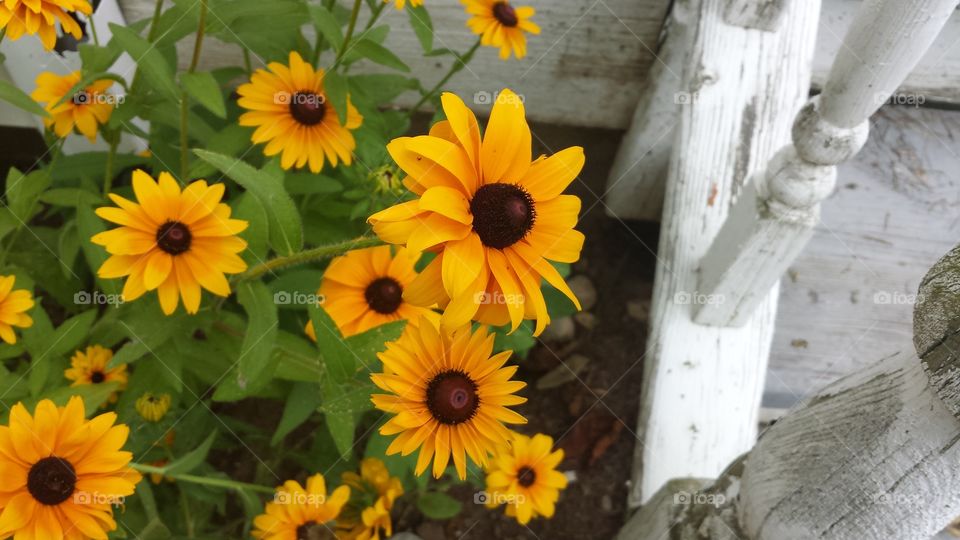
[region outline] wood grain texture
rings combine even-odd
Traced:
[[[763,404],[772,407],[788,407],[834,379],[869,367],[872,356],[883,357],[902,350],[902,343],[912,335],[912,312],[920,281],[932,264],[953,247],[960,235],[960,181],[953,172],[960,169],[960,112],[887,106],[871,119],[871,137],[857,156],[839,168],[837,191],[822,204],[820,221],[807,248],[791,266],[781,284],[780,306]]]
[[[635,505],[649,498],[669,479],[679,477],[716,477],[728,463],[754,445],[759,400],[776,310],[776,292],[768,296],[744,328],[716,328],[692,322],[693,303],[704,301],[697,292],[697,267],[748,178],[788,141],[791,120],[806,98],[817,17],[817,3],[792,2],[787,18],[794,22],[775,34],[724,24],[722,18],[726,3],[722,0],[685,1],[677,4],[695,13],[694,42],[685,68],[683,86],[696,93],[696,99],[681,107],[679,126],[669,168],[652,306],[648,354],[645,361],[644,385],[639,422],[642,444],[638,446],[630,503]],[[740,55],[729,55],[730,50],[745,51]]]
[[[494,48],[482,48],[468,68],[452,80],[447,89],[460,95],[479,112],[488,114],[490,105],[471,103],[476,92],[494,93],[507,86],[526,98],[529,117],[535,120],[567,125],[583,125],[601,127],[626,127],[640,95],[642,83],[655,59],[657,40],[669,2],[665,0],[527,0],[522,3],[536,8],[535,22],[541,26],[542,34],[528,38],[528,56],[521,60],[500,61]],[[378,23],[392,27],[386,46],[411,65],[414,74],[429,88],[445,74],[450,64],[449,58],[423,58],[419,42],[410,27],[407,15],[389,6]],[[465,52],[477,39],[465,26],[468,17],[459,1],[439,0],[428,3],[435,30],[435,45]],[[204,43],[201,68],[243,64],[239,46],[210,39]],[[149,17],[153,0],[119,0],[129,22]],[[179,59],[182,65],[189,60],[190,38],[181,43]],[[408,92],[400,100],[400,105],[412,105],[418,96]],[[255,64],[276,59],[253,59]]]

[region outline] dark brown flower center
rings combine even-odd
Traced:
[[[71,100],[74,105],[89,105],[92,101],[92,94],[85,90],[81,90],[73,95]]]
[[[106,378],[104,372],[97,370],[99,371],[93,371],[90,376],[91,383],[98,384],[104,382],[105,378]]]
[[[172,221],[168,221],[158,229],[156,236],[158,246],[164,251],[172,255],[177,255],[189,250],[192,240],[192,236],[188,227],[180,222]]]
[[[450,370],[437,375],[429,382],[426,393],[427,406],[433,417],[438,421],[444,424],[453,425],[468,421],[475,415],[480,403],[476,383],[460,370]]]
[[[289,106],[290,113],[298,123],[309,126],[319,124],[324,118],[326,110],[325,99],[323,95],[312,93],[314,92],[297,92],[291,96]]]
[[[35,463],[28,472],[27,487],[29,492],[35,500],[42,504],[49,506],[59,505],[65,501],[73,494],[77,479],[75,470],[69,462],[59,457],[50,456],[42,459]]]
[[[493,15],[501,24],[507,27],[515,27],[518,23],[518,18],[515,10],[509,3],[502,1],[493,5]]]
[[[327,527],[314,521],[309,521],[297,527],[296,532],[296,540],[332,540],[336,537],[331,530]]]
[[[512,184],[494,183],[481,186],[476,192],[470,203],[470,210],[473,216],[473,228],[485,246],[498,249],[503,249],[512,245],[523,238],[533,226],[536,215],[533,199],[522,187]]]
[[[395,279],[388,277],[382,277],[370,283],[365,291],[365,298],[371,309],[381,314],[392,314],[398,309],[402,302],[402,296],[403,290],[401,285]]]
[[[531,468],[527,466],[522,466],[518,471],[517,478],[519,485],[523,487],[529,487],[534,484],[536,479],[536,475],[535,471]]]

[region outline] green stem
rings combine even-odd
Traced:
[[[252,65],[249,51],[246,47],[242,47],[243,56],[245,68],[248,75],[252,74],[253,68],[252,70]]]
[[[363,0],[355,0],[348,26],[347,32],[344,38],[343,44],[337,54],[332,70],[338,66],[341,62],[345,53],[348,49],[350,41],[353,36]]]
[[[185,90],[181,95],[180,128],[181,174],[181,182],[188,182],[189,166],[189,139],[188,126],[189,98]],[[205,33],[205,23],[207,12],[207,0],[200,0],[200,6],[198,27],[196,35],[192,58],[187,73],[193,73],[198,65]]]
[[[281,269],[335,257],[355,249],[370,247],[382,244],[380,240],[374,237],[363,236],[354,239],[306,250],[286,256],[280,256],[257,265],[237,277],[235,281],[245,281],[255,279],[266,273]]]
[[[112,134],[109,143],[109,147],[106,164],[103,189],[103,193],[106,198],[111,189],[114,172],[114,166],[119,138],[118,134]]]
[[[455,74],[462,70],[469,62],[480,45],[480,39],[464,54],[458,56],[456,60],[451,66],[447,74],[411,108],[408,114],[408,118],[413,117],[423,105],[433,98]]]
[[[274,494],[274,489],[266,486],[218,478],[212,478],[188,474],[174,474],[166,472],[165,468],[156,466],[138,463],[132,463],[130,466],[134,469],[145,474],[159,474],[179,481],[228,489],[243,490]]]
[[[94,23],[93,14],[91,14],[87,17],[94,43],[94,45],[99,47],[100,45],[97,32],[96,27]]]
[[[157,28],[162,14],[162,7],[165,0],[156,0],[153,14],[152,16],[148,33],[147,40],[152,43],[156,37]],[[133,93],[139,79],[140,71],[141,70],[137,69],[130,84],[130,93]]]

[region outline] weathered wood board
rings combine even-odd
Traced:
[[[873,117],[869,141],[859,155],[839,169],[837,190],[822,206],[822,220],[808,246],[781,282],[781,295],[764,401],[766,407],[786,407],[843,375],[861,370],[878,359],[899,351],[911,336],[912,311],[918,284],[930,266],[957,243],[960,233],[960,154],[960,112],[887,106]]]
[[[505,87],[513,89],[530,103],[528,114],[535,120],[560,124],[625,128],[642,91],[642,83],[654,59],[659,33],[669,4],[668,0],[524,0],[521,4],[533,6],[537,12],[534,19],[543,32],[528,39],[528,56],[521,60],[501,61],[494,48],[482,48],[468,67],[453,79],[446,89],[462,96],[479,111],[490,108],[480,92],[492,94]],[[422,50],[405,13],[397,11],[390,5],[377,23],[392,26],[387,46],[411,65],[414,74],[429,87],[446,74],[450,58],[422,58]],[[435,46],[465,52],[477,39],[465,25],[468,16],[458,0],[433,0],[427,2],[435,30]],[[241,51],[237,45],[223,43],[212,39],[204,43],[201,66],[242,65]],[[119,0],[128,22],[150,17],[154,0]],[[418,96],[408,92],[398,104],[411,106]],[[189,61],[189,50],[180,49],[180,62]],[[471,103],[476,94],[480,103]]]

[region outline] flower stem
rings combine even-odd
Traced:
[[[180,181],[184,183],[188,181],[189,165],[189,146],[188,127],[189,98],[185,90],[181,96],[180,133],[181,169]],[[192,58],[187,72],[192,73],[196,70],[202,49],[202,45],[205,33],[205,23],[207,12],[207,0],[200,0],[199,17],[198,27],[195,40]]]
[[[105,198],[111,189],[114,172],[114,165],[119,139],[119,134],[116,133],[111,135],[107,157],[104,178],[103,193]]]
[[[335,257],[355,249],[370,247],[383,244],[377,237],[362,236],[357,238],[337,243],[306,250],[286,256],[280,256],[257,265],[237,277],[236,281],[245,281],[258,278],[266,273],[281,269]]]
[[[472,47],[464,55],[458,55],[447,74],[411,108],[408,114],[408,118],[412,118],[419,110],[419,108],[433,98],[455,74],[462,70],[470,61],[482,42],[478,39]]]
[[[189,474],[173,474],[166,472],[165,468],[156,466],[138,463],[131,463],[130,467],[144,474],[159,474],[179,481],[228,489],[243,490],[265,493],[274,493],[274,489],[263,485],[240,482],[226,479],[207,477]]]
[[[156,34],[161,16],[164,0],[156,0],[153,14],[151,20],[147,38],[147,41],[151,43],[156,39]],[[133,76],[133,79],[129,87],[129,92],[132,94],[137,86],[141,70],[137,69]]]
[[[338,52],[333,66],[331,70],[337,67],[341,62],[345,53],[348,49],[355,30],[361,6],[363,0],[355,0],[348,26],[347,32],[344,38],[342,46]]]

